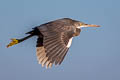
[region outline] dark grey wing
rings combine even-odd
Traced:
[[[61,63],[63,60],[71,44],[72,40],[72,39],[68,34],[64,33],[60,33],[60,34],[57,33],[55,34],[52,33],[48,35],[43,37],[44,38],[40,38],[40,36],[37,41],[37,58],[39,62],[39,64],[42,64],[42,66],[46,65],[46,68],[50,67],[48,68],[52,67],[52,66],[55,62],[55,65],[60,64],[61,64]]]
[[[49,34],[48,36],[44,36],[43,43],[45,49],[46,55],[48,58],[48,59],[51,63],[55,63],[55,65],[60,64],[61,64],[61,63],[63,60],[70,46],[70,44],[72,40],[71,41],[72,37],[68,37],[70,36],[66,33],[62,32],[63,33],[57,33]]]
[[[39,57],[38,61],[44,66],[45,64],[46,66],[47,67],[51,67],[53,63],[54,65],[54,62],[57,66],[57,64],[61,64],[61,63],[63,60],[71,44],[73,35],[74,33],[74,27],[68,25],[63,21],[64,22],[60,21],[52,21],[54,22],[50,22],[46,24],[40,25],[42,26],[37,27],[42,34],[43,36],[43,46],[41,47],[37,47],[37,50],[44,51],[42,52],[37,52],[38,55]],[[39,54],[40,54],[41,54],[40,57]]]

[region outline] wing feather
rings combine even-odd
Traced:
[[[58,36],[54,36],[53,33],[51,36],[49,33],[49,36],[45,36],[43,42],[44,47],[46,50],[46,56],[48,57],[48,61],[49,59],[53,64],[55,61],[55,65],[60,64],[60,63],[63,59],[65,57],[61,57],[61,56],[66,54],[69,48],[67,46],[68,43],[70,38],[65,34],[63,33],[59,34],[54,34]],[[50,37],[54,39],[50,41],[47,39],[51,39],[47,37],[52,36],[54,37]]]
[[[67,25],[66,24],[63,20],[63,22],[58,22],[60,21],[54,22],[54,21],[46,24],[44,24],[40,27],[38,27],[39,31],[41,32],[43,36],[42,38],[38,38],[37,45],[37,55],[39,63],[41,63],[43,67],[45,64],[47,69],[49,66],[49,68],[52,67],[53,64],[57,65],[58,64],[60,65],[64,59],[70,46],[72,41],[71,39],[74,35],[74,32],[75,28],[73,26]],[[41,40],[43,41],[40,41]]]

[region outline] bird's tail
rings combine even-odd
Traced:
[[[6,47],[8,48],[9,47],[17,44],[24,41],[25,40],[29,39],[30,37],[34,36],[34,32],[33,34],[34,30],[31,31],[25,34],[29,34],[29,35],[23,38],[19,39],[12,38],[11,40],[12,40]]]

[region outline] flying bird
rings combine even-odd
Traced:
[[[84,23],[80,21],[75,20],[68,18],[64,18],[60,19],[48,22],[49,23],[41,24],[40,26],[36,26],[32,31],[27,32],[28,36],[25,37],[20,39],[16,39],[14,38],[10,40],[12,40],[7,46],[7,48],[11,46],[22,42],[27,39],[32,37],[33,36],[37,36],[38,38],[37,37],[36,51],[37,59],[40,65],[41,64],[42,66],[46,66],[46,68],[51,68],[53,64],[58,65],[60,65],[62,62],[64,58],[67,53],[67,52],[71,45],[73,37],[81,35],[80,34],[82,26],[83,27],[100,27],[99,25],[89,24]]]

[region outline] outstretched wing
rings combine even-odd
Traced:
[[[51,67],[53,63],[54,64],[55,62],[55,65],[60,64],[61,64],[61,63],[63,60],[71,44],[72,40],[72,38],[67,36],[67,34],[63,33],[59,34],[49,34],[48,36],[44,36],[43,38],[44,39],[38,38],[37,45],[37,58],[40,64],[42,64],[42,66],[46,65],[46,67]],[[43,39],[43,45],[42,43],[41,45],[42,41]]]
[[[60,33],[62,34],[56,34],[52,35],[54,34],[49,34],[49,35],[44,37],[43,44],[46,50],[46,55],[47,53],[46,57],[47,55],[49,61],[50,60],[53,64],[55,61],[55,66],[57,64],[61,64],[61,63],[63,60],[70,46],[71,45],[67,43],[69,43],[69,41],[71,41],[69,37],[64,33]]]
[[[43,66],[46,65],[46,67],[51,67],[52,65],[53,64],[58,65],[56,64],[61,64],[61,63],[63,60],[71,44],[73,35],[74,35],[74,30],[73,28],[75,27],[70,26],[65,24],[65,22],[61,23],[63,22],[60,23],[60,21],[56,22],[58,21],[54,22],[52,22],[45,24],[44,24],[40,27],[38,27],[39,31],[42,33],[43,37],[42,40],[43,38],[43,43],[41,47],[39,46],[37,46],[37,55],[39,63],[41,63]],[[39,45],[40,41],[38,38],[38,43]]]

